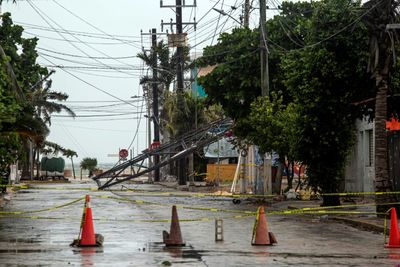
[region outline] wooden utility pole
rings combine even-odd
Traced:
[[[153,100],[152,104],[153,112],[154,137],[153,142],[154,144],[158,144],[160,141],[159,120],[158,93],[158,86],[157,75],[158,77],[157,68],[157,33],[155,28],[152,29],[152,34],[153,62],[152,66],[153,72],[153,77],[152,90]],[[159,183],[160,179],[160,169],[158,168],[154,170],[154,181]],[[158,165],[160,158],[158,154],[154,154],[154,165]]]

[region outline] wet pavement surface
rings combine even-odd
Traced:
[[[73,182],[68,184],[45,184],[31,185],[35,188],[21,190],[14,194],[12,199],[0,212],[0,266],[216,266],[220,267],[225,266],[400,266],[400,249],[385,249],[383,245],[383,235],[362,230],[326,219],[326,216],[284,215],[267,215],[269,231],[274,233],[279,243],[273,246],[250,246],[255,216],[244,212],[256,212],[257,204],[245,201],[238,205],[233,204],[230,198],[205,196],[200,197],[172,196],[163,193],[167,192],[182,193],[159,185],[137,184],[127,184],[128,188],[141,191],[91,191],[85,189],[96,188],[95,183],[89,182],[83,184]],[[83,198],[85,194],[90,194],[94,220],[95,232],[104,235],[104,246],[100,248],[73,248],[68,245],[78,237],[83,208],[83,199],[74,203],[72,201]],[[171,206],[178,205],[178,212],[183,239],[186,243],[186,247],[166,248],[162,242],[162,231],[170,229]],[[223,218],[223,242],[215,242],[215,218]],[[274,209],[266,206],[266,210]]]

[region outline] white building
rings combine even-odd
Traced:
[[[356,141],[351,153],[345,172],[345,177],[344,190],[347,192],[374,192],[374,181],[375,177],[374,162],[374,151],[375,147],[374,134],[374,123],[365,119],[363,120],[357,120],[356,125],[357,132],[356,137]]]

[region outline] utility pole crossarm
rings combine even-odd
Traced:
[[[166,8],[181,7],[179,8],[186,7],[197,7],[197,1],[195,0],[193,0],[192,4],[186,4],[186,2],[187,1],[183,0],[183,4],[182,2],[178,5],[179,4],[171,5],[165,5],[163,4],[163,0],[160,0],[160,7],[162,8]]]

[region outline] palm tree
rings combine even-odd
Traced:
[[[54,101],[66,101],[69,97],[67,94],[55,91],[50,90],[52,84],[52,80],[48,80],[50,81],[45,82],[45,86],[43,88],[39,87],[31,93],[30,97],[32,102],[32,104],[35,108],[36,114],[37,117],[41,117],[46,124],[51,125],[51,113],[59,113],[63,111],[67,112],[71,117],[75,117],[76,115],[69,107],[63,104]]]
[[[368,69],[372,74],[375,81],[375,85],[377,90],[375,101],[375,188],[376,192],[385,192],[393,190],[393,185],[389,178],[388,166],[386,124],[387,114],[387,108],[388,84],[393,63],[392,56],[392,50],[396,32],[390,32],[386,31],[386,25],[400,22],[397,11],[399,6],[399,2],[395,0],[371,0],[366,3],[364,7],[371,11],[365,16],[364,21],[370,32],[370,59]],[[389,208],[380,204],[394,202],[392,195],[376,195],[377,208],[377,212],[385,212]]]
[[[160,106],[162,106],[161,114],[167,114],[172,115],[160,119],[160,131],[163,135],[164,139],[169,136],[165,130],[166,122],[181,126],[180,122],[188,122],[175,115],[179,113],[175,104],[173,107],[175,112],[171,113],[165,110],[166,98],[170,96],[169,88],[175,79],[178,63],[178,57],[177,53],[171,54],[167,44],[161,41],[148,53],[144,52],[137,54],[138,58],[142,59],[145,64],[150,68],[155,68],[154,63],[157,59],[157,64],[158,76],[154,77],[147,75],[141,77],[140,84],[145,84],[149,82],[157,82],[162,86],[158,86],[159,94],[157,95],[161,96],[158,101]],[[184,52],[185,61],[184,70],[189,69],[189,50],[185,47]],[[182,133],[176,131],[182,129],[182,127],[176,127],[175,133],[178,135]],[[179,97],[183,94],[177,95],[175,93],[174,97]],[[164,87],[166,90],[162,90]],[[150,91],[148,95],[151,95]],[[168,171],[170,172],[172,168]]]
[[[74,166],[73,157],[78,157],[78,154],[74,151],[69,149],[65,149],[67,150],[64,150],[63,155],[66,156],[66,157],[71,159],[72,168],[73,172],[73,176],[75,180],[76,179]]]
[[[53,91],[50,90],[52,84],[52,80],[47,80],[42,88],[42,83],[39,83],[39,86],[36,88],[32,88],[35,90],[28,95],[34,108],[34,118],[41,121],[45,124],[51,125],[51,113],[59,113],[63,111],[67,112],[71,117],[75,117],[75,114],[70,108],[63,104],[54,101],[64,101],[68,99],[68,95],[64,93]],[[43,146],[44,142],[35,142],[35,158],[37,165],[37,177],[39,174],[39,161],[40,151]]]
[[[90,178],[93,174],[93,171],[96,169],[97,165],[97,159],[95,158],[83,158],[80,164],[81,169],[90,171],[89,172],[89,176]]]

